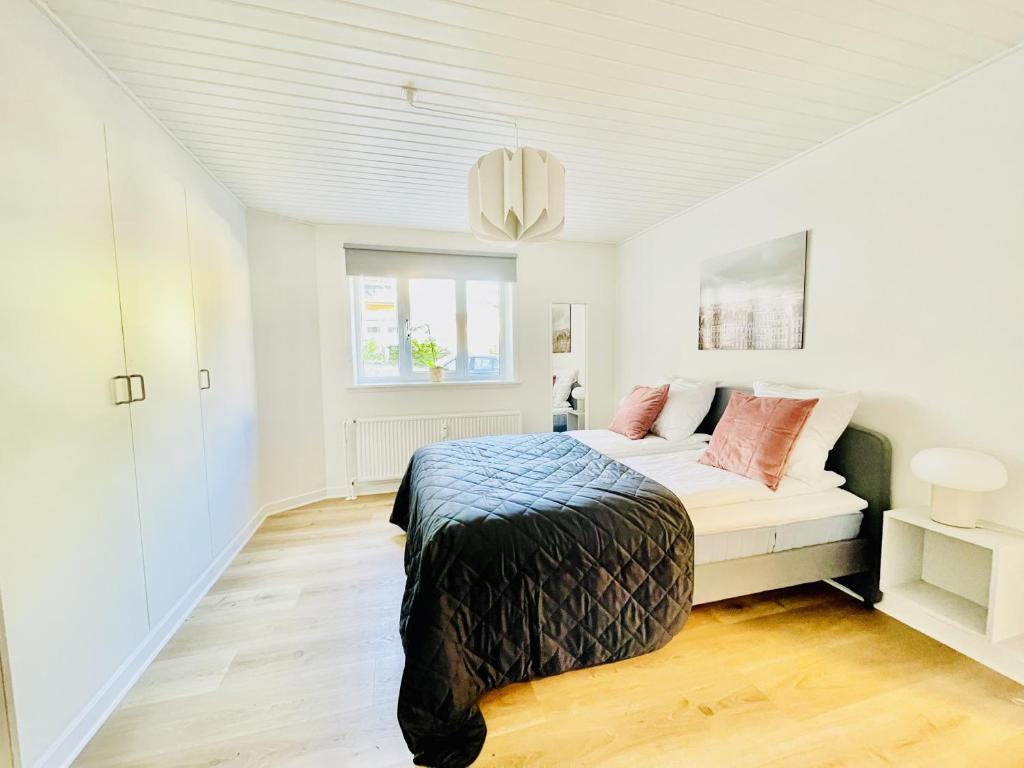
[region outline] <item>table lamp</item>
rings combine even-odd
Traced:
[[[931,518],[937,522],[963,528],[975,528],[984,498],[983,494],[1003,488],[1007,481],[1007,471],[1001,462],[986,454],[971,450],[948,448],[931,448],[919,452],[912,458],[911,469],[915,476],[932,484]]]

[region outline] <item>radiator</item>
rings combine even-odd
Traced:
[[[488,412],[475,413],[393,417],[358,418],[346,423],[346,438],[351,485],[396,480],[402,477],[415,450],[431,443],[440,441],[521,432],[521,412]]]

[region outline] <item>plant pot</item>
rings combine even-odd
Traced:
[[[434,383],[439,383],[443,382],[445,369],[441,367],[431,367],[429,371],[430,375],[430,380]]]

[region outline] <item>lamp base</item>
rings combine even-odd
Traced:
[[[976,492],[964,491],[933,485],[932,492],[931,519],[942,524],[963,528],[972,528],[976,527],[982,500],[982,494]]]

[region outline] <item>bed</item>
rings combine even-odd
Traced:
[[[824,580],[842,589],[871,607],[880,599],[879,576],[883,512],[890,508],[892,449],[888,438],[873,430],[850,423],[829,454],[826,469],[844,478],[843,490],[864,502],[859,512],[860,523],[855,537],[838,539],[834,537],[854,528],[854,518],[835,519],[851,512],[822,517],[832,519],[830,523],[815,523],[798,526],[782,521],[786,514],[787,502],[782,498],[761,532],[765,538],[774,534],[776,542],[774,551],[734,558],[700,563],[696,566],[694,603],[698,604],[800,584]],[[733,392],[750,392],[744,389],[719,387],[708,414],[698,429],[699,433],[712,433]],[[807,542],[797,546],[778,548],[785,541],[796,543]],[[823,527],[834,525],[833,536],[826,536]],[[798,497],[794,497],[787,506],[792,507]],[[746,533],[741,537],[752,537],[757,534]],[[832,540],[813,542],[824,537]]]
[[[661,647],[683,626],[692,605],[826,578],[872,606],[877,597],[882,510],[888,508],[891,452],[886,438],[851,424],[830,454],[828,467],[845,487],[798,488],[791,483],[773,494],[754,481],[738,482],[696,462],[704,442],[669,446],[646,438],[627,446],[603,434],[521,435],[434,444],[416,452],[397,495],[392,520],[408,532],[401,632],[407,659],[399,696],[399,722],[417,764],[452,768],[473,762],[487,732],[476,702],[483,692],[511,683],[638,655]],[[720,388],[699,432],[711,434],[733,390]],[[727,519],[744,521],[742,526],[722,526]]]
[[[684,441],[669,441],[651,434],[635,441],[608,430],[583,430],[572,436],[664,485],[682,500],[692,520],[695,537],[695,604],[825,579],[846,589],[852,583],[854,593],[870,606],[877,598],[877,583],[867,576],[877,570],[878,539],[870,536],[879,532],[880,511],[888,508],[890,450],[886,438],[856,425],[850,426],[829,458],[829,475],[818,489],[788,477],[774,494],[758,482],[696,463],[734,389],[719,389],[699,432]],[[869,499],[850,492],[857,488]],[[848,479],[835,469],[854,475]]]

